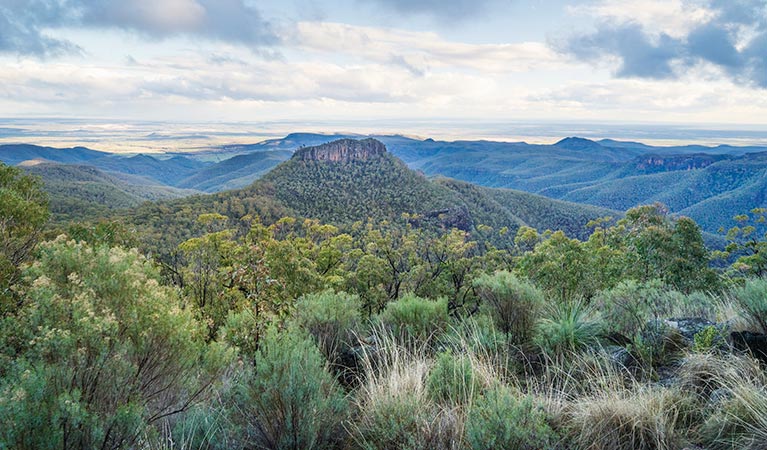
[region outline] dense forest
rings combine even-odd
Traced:
[[[97,220],[51,223],[49,204],[40,179],[0,164],[0,448],[273,449],[674,449],[678,448],[763,449],[767,440],[767,260],[766,209],[757,208],[735,217],[724,250],[707,250],[699,225],[689,218],[672,216],[661,203],[639,206],[613,216],[512,191],[486,189],[450,180],[429,181],[386,154],[357,164],[291,160],[246,190],[150,204]]]

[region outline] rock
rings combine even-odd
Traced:
[[[301,148],[296,151],[292,158],[304,161],[318,161],[347,162],[355,160],[366,160],[382,156],[386,153],[386,148],[384,144],[376,139],[369,138],[361,140],[347,139],[342,139],[316,146]]]
[[[607,354],[610,360],[620,368],[630,369],[637,366],[637,362],[635,357],[626,348],[619,346],[608,346],[603,349]]]
[[[464,231],[469,231],[473,229],[473,219],[467,207],[463,205],[458,207],[432,211],[423,214],[422,218],[410,219],[411,224],[419,226],[423,223],[436,223],[442,227],[447,229],[454,228]]]
[[[670,318],[663,321],[669,327],[676,330],[691,344],[694,342],[694,336],[709,327],[714,327],[721,331],[725,329],[727,325],[720,324],[701,318]]]
[[[748,331],[740,331],[730,333],[730,337],[734,348],[741,351],[748,351],[756,358],[765,363],[767,363],[767,335],[760,333],[756,333]]]

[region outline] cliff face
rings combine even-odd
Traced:
[[[720,155],[692,154],[694,155],[671,155],[665,156],[651,155],[647,155],[637,159],[635,165],[636,169],[648,172],[668,171],[691,170],[704,168],[728,157]]]
[[[355,160],[365,160],[378,157],[386,153],[386,148],[384,144],[377,140],[368,138],[363,140],[345,139],[338,140],[317,146],[301,148],[294,153],[293,158],[304,161],[318,161],[347,162]]]

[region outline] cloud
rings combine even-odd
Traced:
[[[624,1],[608,0],[587,10],[600,16],[596,31],[572,36],[567,39],[552,43],[559,51],[573,56],[577,59],[594,63],[608,59],[618,60],[616,76],[621,77],[656,78],[676,78],[689,68],[702,64],[712,65],[720,68],[727,76],[739,82],[767,89],[767,4],[762,0],[711,0],[706,3],[693,0],[671,2],[669,8],[673,10],[688,8],[692,13],[685,16],[684,25],[674,29],[671,22],[666,23],[666,27],[660,27],[651,18],[634,9]],[[638,6],[651,9],[662,6],[665,2],[658,0],[642,0]],[[627,10],[616,7],[625,2]]]
[[[260,12],[245,0],[25,0],[0,0],[0,52],[25,55],[50,56],[75,51],[77,47],[66,41],[48,36],[45,31],[68,27],[85,27],[101,29],[119,29],[134,32],[156,39],[182,35],[241,44],[255,48],[276,44],[279,40],[271,24],[261,16]]]
[[[475,16],[487,11],[492,3],[501,3],[497,0],[358,0],[362,3],[375,4],[405,15],[414,14],[419,14],[431,16],[440,19],[445,19],[453,21],[460,20]]]
[[[561,57],[544,44],[536,42],[525,42],[510,44],[471,44],[446,40],[432,32],[420,32],[374,27],[368,27],[329,22],[299,22],[294,34],[288,38],[288,43],[304,50],[335,55],[346,55],[365,61],[397,66],[417,75],[444,70],[470,70],[487,74],[496,73],[524,72],[534,69],[561,66]]]

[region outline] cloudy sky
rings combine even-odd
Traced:
[[[336,120],[531,120],[657,122],[695,124],[767,125],[767,0],[158,0],[0,0],[0,117],[66,117],[195,121]]]

